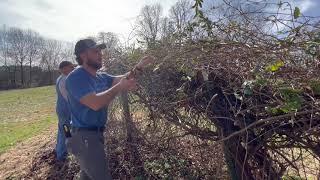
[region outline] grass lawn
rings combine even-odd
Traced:
[[[43,87],[26,89],[18,90],[0,91],[0,154],[17,143],[22,141],[28,138],[38,134],[45,129],[57,123],[57,118],[55,114],[55,90],[54,86],[46,86],[48,87]]]

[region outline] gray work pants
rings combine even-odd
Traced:
[[[105,153],[104,148],[104,141],[103,132],[93,131],[77,131],[72,133],[72,137],[67,139],[67,145],[68,151],[74,155],[78,161],[80,165],[80,180],[111,180],[112,178],[109,170],[108,169],[108,164]]]

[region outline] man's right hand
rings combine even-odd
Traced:
[[[128,78],[125,77],[121,78],[121,79],[119,83],[120,88],[121,86],[121,90],[126,91],[136,90],[137,88],[137,83],[135,79],[133,78]]]

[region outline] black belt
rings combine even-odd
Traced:
[[[87,131],[92,131],[103,132],[105,129],[105,127],[72,127],[71,130],[72,128],[72,132]]]

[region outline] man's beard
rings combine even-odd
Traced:
[[[87,62],[87,65],[97,70],[101,68],[102,67],[101,63],[94,62],[94,61],[89,59]]]

